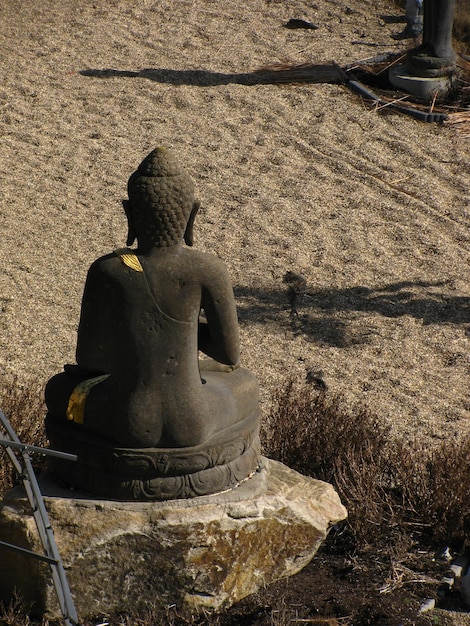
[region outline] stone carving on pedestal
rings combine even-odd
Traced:
[[[79,455],[76,463],[54,460],[50,470],[56,481],[106,499],[152,501],[207,495],[233,488],[256,471],[260,459],[258,385],[252,373],[239,366],[239,336],[234,296],[227,270],[217,257],[192,249],[194,220],[199,207],[194,198],[193,182],[168,150],[160,147],[150,152],[128,181],[128,201],[123,202],[129,226],[128,247],[137,239],[137,249],[123,248],[96,260],[89,270],[83,295],[76,350],[77,365],[67,365],[46,386],[46,429],[52,447]],[[209,358],[199,359],[199,351]]]
[[[423,33],[422,44],[408,52],[405,64],[392,67],[389,74],[390,82],[396,86],[402,88],[419,97],[428,98],[437,93],[447,92],[451,85],[451,79],[456,69],[456,56],[452,46],[452,33],[455,5],[455,0],[424,0],[423,7]]]

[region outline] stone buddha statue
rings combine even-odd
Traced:
[[[78,454],[77,463],[54,460],[49,470],[60,483],[109,499],[150,500],[193,497],[231,489],[256,471],[259,461],[259,415],[257,382],[249,371],[239,366],[239,335],[234,295],[226,268],[217,257],[192,249],[194,219],[198,210],[192,181],[166,148],[156,148],[144,160],[128,181],[128,201],[123,202],[129,227],[128,247],[137,239],[137,249],[123,248],[96,260],[89,270],[83,295],[76,350],[77,365],[68,365],[46,385],[46,428],[52,447]]]

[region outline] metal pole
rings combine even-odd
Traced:
[[[24,551],[30,556],[46,560],[50,564],[53,581],[64,620],[65,626],[79,626],[78,618],[64,569],[44,502],[28,452],[33,451],[70,460],[75,460],[77,456],[22,444],[3,412],[0,409],[0,420],[10,440],[0,439],[0,445],[4,446],[14,466],[21,478],[33,513],[41,543],[47,556],[43,557],[31,551]],[[22,462],[14,453],[14,449],[19,451]],[[6,547],[12,548],[11,544],[5,545],[5,541],[0,543]]]

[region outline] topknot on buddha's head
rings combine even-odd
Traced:
[[[153,246],[168,246],[179,242],[183,237],[194,203],[194,186],[190,177],[178,163],[170,151],[163,147],[156,147],[142,162],[137,169],[131,176],[128,183],[128,190],[130,210],[139,245],[144,247]]]

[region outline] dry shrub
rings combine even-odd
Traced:
[[[220,620],[218,615],[205,610],[200,613],[197,613],[184,615],[177,611],[176,606],[173,605],[165,609],[157,607],[149,608],[135,613],[115,615],[110,615],[90,621],[86,620],[82,626],[94,626],[97,622],[111,626],[219,626]]]
[[[23,443],[43,447],[47,446],[44,424],[45,411],[43,387],[35,380],[20,381],[16,375],[0,380],[0,409],[4,414]],[[13,485],[15,478],[15,473],[3,447],[0,447],[0,495]],[[0,432],[3,430],[0,425]]]
[[[416,441],[406,445],[403,441],[396,441],[389,452],[396,479],[395,505],[403,507],[405,520],[409,525],[422,526],[433,541],[448,544],[461,544],[469,537],[470,511],[469,491],[470,479],[470,440],[465,440],[443,441],[439,446],[428,448],[425,443]]]
[[[368,410],[362,407],[346,407],[341,397],[317,390],[307,383],[299,384],[290,379],[276,394],[267,428],[263,434],[263,442],[267,455],[281,461],[299,472],[334,484],[349,513],[348,528],[356,545],[372,542],[392,543],[403,538],[403,533],[411,533],[429,541],[461,545],[465,537],[465,524],[470,521],[468,490],[470,475],[470,441],[445,442],[434,448],[429,448],[426,442],[415,441],[410,443],[392,436],[389,428]]]
[[[31,620],[28,614],[29,607],[26,609],[20,597],[15,594],[15,595],[7,606],[2,601],[0,604],[0,626],[31,626],[35,625],[40,626],[48,626],[50,623],[45,620],[37,621]]]

